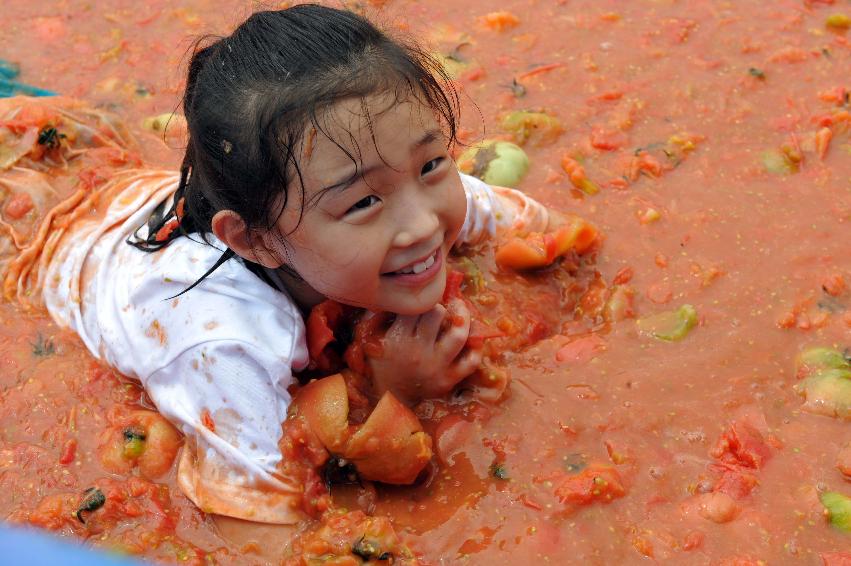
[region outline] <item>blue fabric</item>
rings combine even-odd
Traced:
[[[6,60],[0,59],[0,78],[10,80],[14,79],[18,76],[20,72],[20,68],[18,64]]]
[[[6,60],[0,59],[0,98],[9,97],[17,95],[40,96],[53,96],[57,93],[42,88],[29,85],[13,80],[18,77],[20,70],[18,64]]]
[[[0,526],[0,565],[47,566],[146,566],[142,562],[115,556],[89,549],[73,542],[58,538],[39,531]]]

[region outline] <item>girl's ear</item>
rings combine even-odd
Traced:
[[[270,269],[276,269],[284,263],[275,251],[267,247],[265,239],[256,234],[252,237],[243,219],[235,212],[231,210],[223,210],[218,212],[213,216],[211,224],[212,230],[216,237],[242,258]]]

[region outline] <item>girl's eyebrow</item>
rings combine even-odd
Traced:
[[[417,141],[413,144],[412,149],[417,149],[421,147],[429,144],[439,139],[443,134],[440,129],[435,128],[428,131]]]
[[[342,178],[338,181],[321,189],[322,193],[332,190],[338,190],[341,192],[349,188],[358,179],[370,172],[378,168],[379,164],[374,164],[362,170],[355,169],[355,171]]]
[[[356,180],[381,167],[383,164],[374,164],[362,170],[357,169],[353,172],[342,178],[336,182],[322,188],[321,190],[323,193],[330,190],[338,190],[341,192],[350,187]],[[441,129],[433,129],[426,132],[420,139],[413,143],[411,149],[412,151],[429,144],[439,139],[442,135]]]

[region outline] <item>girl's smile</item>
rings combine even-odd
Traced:
[[[426,258],[415,262],[401,269],[391,272],[382,274],[383,277],[393,277],[396,283],[404,285],[419,286],[431,280],[440,274],[443,266],[443,259],[441,249],[439,247]]]

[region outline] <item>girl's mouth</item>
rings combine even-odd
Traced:
[[[439,273],[442,266],[443,260],[441,248],[439,246],[432,254],[423,260],[396,271],[383,274],[384,277],[391,277],[397,282],[410,285],[419,285],[429,281]]]

